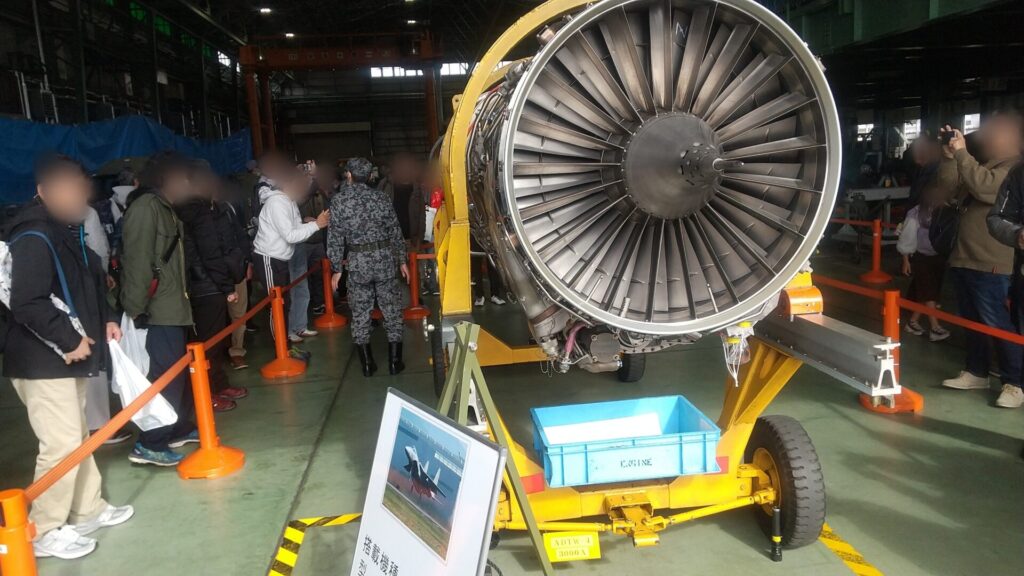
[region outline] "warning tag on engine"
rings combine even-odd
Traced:
[[[544,534],[544,543],[547,554],[551,562],[561,562],[600,559],[601,553],[598,532],[549,532]]]

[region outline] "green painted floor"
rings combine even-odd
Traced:
[[[111,502],[135,504],[137,515],[129,524],[99,533],[100,548],[81,562],[40,561],[41,575],[265,575],[287,520],[360,511],[386,388],[392,386],[428,403],[433,397],[425,346],[411,326],[407,354],[409,369],[399,377],[363,379],[351,354],[347,333],[323,335],[309,342],[315,358],[306,377],[297,383],[263,383],[255,369],[231,375],[252,391],[236,411],[217,416],[221,440],[248,453],[246,468],[234,477],[211,481],[180,481],[173,471],[131,466],[126,460],[127,446],[105,447],[96,454]],[[807,429],[822,460],[829,497],[828,523],[883,574],[903,576],[1024,574],[1024,462],[1019,458],[1024,432],[1024,412],[991,408],[992,393],[946,391],[937,382],[956,373],[962,359],[959,334],[951,343],[931,344],[917,337],[904,341],[903,383],[925,394],[924,415],[879,416],[860,410],[853,391],[809,368],[802,368],[768,411],[797,417]],[[602,560],[558,566],[559,574],[630,575],[670,570],[675,574],[782,574],[826,576],[852,574],[822,543],[786,553],[784,563],[774,564],[765,557],[766,542],[747,510],[740,510],[666,530],[658,548],[637,550],[624,538],[604,536]],[[716,338],[653,355],[642,383],[623,386],[612,377],[577,372],[548,378],[534,364],[490,369],[484,372],[515,438],[529,446],[531,431],[527,409],[533,406],[681,393],[714,418],[719,412],[725,374]],[[0,489],[30,482],[36,446],[21,406],[7,382],[0,382]],[[297,576],[347,574],[358,526],[310,528],[295,572]],[[526,536],[507,534],[491,557],[506,576],[540,573]],[[828,313],[872,330],[880,328],[873,309],[862,299],[826,291]],[[814,262],[819,271],[850,279],[857,269],[842,250],[831,248]],[[517,333],[513,307],[484,310],[482,323]],[[257,366],[270,352],[260,334],[251,359]]]

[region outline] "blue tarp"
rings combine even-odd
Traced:
[[[146,117],[140,116],[129,116],[112,120],[78,125],[53,125],[21,120],[0,119],[0,203],[17,203],[29,199],[34,193],[33,167],[37,155],[46,152],[59,152],[81,161],[91,172],[109,161],[124,157],[145,156],[164,150],[176,150],[190,157],[206,159],[219,174],[227,174],[244,171],[246,162],[252,158],[251,137],[247,128],[224,140],[212,141],[199,141],[174,134],[171,130]]]

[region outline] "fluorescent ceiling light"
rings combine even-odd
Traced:
[[[294,38],[295,36],[295,34],[290,32],[286,33],[285,32],[285,37],[288,38]]]
[[[268,7],[263,7],[258,10],[262,14],[268,14],[272,13],[272,9]]]

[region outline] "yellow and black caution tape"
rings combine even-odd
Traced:
[[[299,551],[305,536],[307,528],[345,525],[360,518],[361,514],[356,513],[336,516],[315,517],[290,521],[286,527],[279,546],[269,571],[269,576],[291,576],[298,559]]]
[[[844,540],[830,528],[830,526],[826,523],[823,528],[819,539],[827,547],[838,557],[839,557],[852,572],[858,576],[883,576],[883,574],[869,562],[851,545]]]

